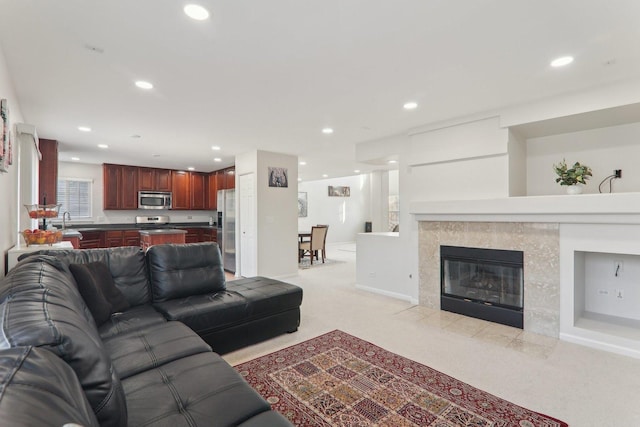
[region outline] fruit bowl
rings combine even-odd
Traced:
[[[62,241],[63,235],[61,230],[53,231],[55,230],[41,230],[37,229],[31,230],[28,229],[21,232],[27,246],[34,245],[52,245],[61,241]]]
[[[59,212],[60,204],[52,204],[48,205],[36,204],[30,204],[32,205],[24,204],[25,207],[29,213],[29,217],[33,219],[46,218],[57,218]]]

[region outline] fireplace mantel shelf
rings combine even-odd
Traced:
[[[506,222],[536,222],[577,223],[640,224],[640,193],[628,193],[567,195],[513,197],[494,199],[460,200],[426,201],[415,201],[410,203],[410,213],[419,221],[483,221]]]

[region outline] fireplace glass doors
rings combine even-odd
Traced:
[[[441,309],[522,328],[523,294],[524,285],[523,272],[523,253],[519,251],[513,251],[445,246],[441,246]]]

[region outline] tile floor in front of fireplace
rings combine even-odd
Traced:
[[[232,364],[237,364],[297,343],[335,329],[339,329],[445,373],[471,385],[528,408],[563,420],[573,427],[601,427],[640,426],[640,360],[600,351],[493,323],[415,305],[406,302],[355,289],[355,245],[328,245],[327,256],[339,262],[299,270],[299,276],[287,280],[302,287],[304,291],[301,325],[298,331],[225,355],[225,359]]]

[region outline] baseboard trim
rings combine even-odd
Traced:
[[[419,303],[418,299],[411,297],[411,296],[395,292],[383,290],[376,288],[355,284],[356,289],[357,289],[386,296],[397,299],[403,300],[415,305],[418,305]]]

